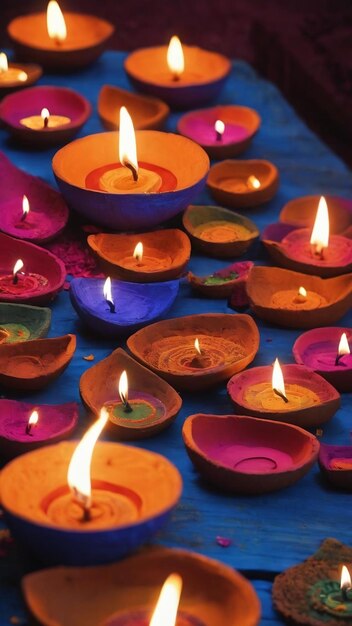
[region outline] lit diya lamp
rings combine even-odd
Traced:
[[[66,116],[51,114],[47,108],[43,108],[40,113],[40,115],[34,115],[24,118],[20,120],[20,124],[24,126],[33,130],[42,130],[54,128],[63,125],[70,123],[70,118]]]
[[[51,317],[51,311],[49,308],[7,303],[0,303],[0,345],[5,344],[21,342],[41,338],[46,336],[50,327]]]
[[[8,34],[14,45],[17,55],[21,58],[30,58],[47,68],[58,70],[73,70],[89,64],[96,60],[104,50],[114,30],[113,25],[106,21],[90,15],[66,12],[63,14],[56,0],[49,0],[46,13],[36,13],[15,18],[8,26]]]
[[[15,263],[12,272],[8,273],[3,271],[0,275],[0,295],[5,299],[8,295],[11,299],[14,298],[20,297],[24,294],[26,295],[32,292],[36,292],[41,291],[41,289],[47,286],[47,279],[43,276],[39,274],[26,272],[24,266],[22,259],[18,259]]]
[[[43,73],[40,67],[36,65],[31,65],[11,63],[9,64],[7,56],[5,52],[0,52],[0,97],[13,91],[19,89],[29,86],[37,81]]]
[[[268,230],[263,233],[263,242],[273,259],[282,266],[323,277],[332,277],[352,271],[352,239],[339,234],[330,234],[329,223],[329,212],[325,197],[320,198],[313,228],[291,228],[288,233],[284,225],[281,230],[277,226],[276,231]],[[273,232],[275,232],[275,239],[269,239]]]
[[[87,565],[113,561],[132,550],[151,537],[165,521],[168,514],[178,501],[181,491],[181,478],[175,467],[163,457],[150,452],[113,443],[95,443],[109,419],[108,412],[103,408],[98,419],[88,430],[78,444],[67,442],[45,447],[21,456],[7,465],[3,471],[1,485],[1,498],[7,521],[15,537],[28,546],[32,553],[46,562]],[[43,468],[46,476],[43,482]]]
[[[289,364],[282,367],[276,357],[273,366],[266,366],[251,368],[232,377],[227,386],[228,393],[237,410],[242,414],[271,419],[294,424],[307,428],[314,427],[331,419],[340,406],[340,395],[327,381],[311,370],[303,366]]]
[[[233,208],[250,208],[258,206],[271,200],[277,192],[279,185],[279,172],[275,165],[268,161],[264,160],[236,160],[228,159],[212,166],[207,179],[207,186],[212,196],[219,204]]]
[[[175,108],[190,108],[194,106],[203,104],[215,98],[223,87],[232,67],[229,59],[217,53],[204,50],[200,48],[182,45],[178,37],[173,35],[168,46],[145,48],[137,50],[129,55],[125,61],[124,67],[129,78],[133,84],[138,90],[160,98]]]

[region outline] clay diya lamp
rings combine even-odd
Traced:
[[[216,271],[209,275],[200,277],[189,272],[187,276],[188,281],[193,289],[200,294],[210,298],[227,298],[233,293],[245,292],[245,284],[250,270],[253,266],[253,262],[248,261],[234,263],[220,270]]]
[[[244,254],[259,236],[259,231],[254,223],[250,220],[243,216],[223,208],[215,206],[193,205],[188,207],[183,216],[183,225],[191,239],[192,243],[197,250],[207,255],[220,258],[228,258],[240,256]]]
[[[66,272],[63,262],[50,252],[33,244],[19,240],[4,234],[0,232],[0,302],[26,303],[42,305],[52,301],[63,285],[65,280]]]
[[[347,237],[340,234],[330,235],[329,228],[329,211],[325,198],[321,196],[315,218],[310,228],[289,228],[287,224],[279,224],[267,229],[262,236],[263,242],[274,262],[284,267],[311,274],[318,275],[325,278],[347,273],[352,271],[352,238]]]
[[[347,328],[335,327],[323,327],[325,328],[313,329],[302,334],[295,342],[293,348],[293,355],[297,364],[302,364],[312,369],[325,379],[341,392],[347,392],[351,391],[352,385],[352,358],[350,346],[352,346],[352,330]]]
[[[209,159],[203,149],[189,139],[170,133],[149,130],[134,132],[132,121],[126,109],[122,107],[120,113],[120,131],[90,135],[72,142],[57,152],[53,160],[53,170],[61,192],[70,206],[90,220],[116,230],[135,230],[152,227],[176,215],[188,206],[204,186],[209,166]],[[119,148],[119,162],[117,162],[117,148]]]
[[[37,86],[15,93],[4,98],[0,105],[0,120],[7,131],[18,141],[34,147],[46,147],[68,142],[77,134],[87,120],[91,113],[91,107],[88,101],[76,91],[64,87],[50,86]]]
[[[180,397],[169,384],[148,369],[141,365],[120,348],[85,372],[80,379],[80,394],[85,405],[91,413],[97,415],[103,405],[110,415],[108,425],[113,436],[121,440],[135,440],[153,436],[168,427],[175,418],[181,407],[182,401]]]
[[[277,325],[292,328],[312,328],[326,325],[336,322],[348,312],[352,305],[352,274],[327,279],[303,274],[275,267],[264,267],[254,266],[250,272],[247,282],[247,292],[252,310],[262,319]]]
[[[8,61],[6,53],[0,51],[0,99],[12,92],[29,86],[37,82],[42,74],[42,69],[37,65],[20,63],[22,64],[13,63]]]
[[[42,389],[54,381],[68,366],[74,354],[76,346],[76,337],[71,334],[54,338],[37,339],[30,341],[1,345],[0,350],[0,384],[6,388],[21,391],[32,391]]]
[[[0,451],[3,458],[9,459],[37,448],[69,438],[76,427],[78,422],[78,406],[75,402],[58,405],[36,405],[3,399],[0,403]]]
[[[222,55],[193,46],[182,46],[180,40],[175,36],[170,39],[169,47],[164,46],[145,48],[134,51],[127,58],[124,64],[125,70],[134,87],[140,91],[160,98],[174,108],[190,108],[205,104],[213,99],[218,95],[225,83],[231,70],[230,60]]]
[[[249,147],[254,136],[257,132],[262,121],[256,111],[247,107],[235,105],[222,105],[211,108],[193,111],[182,116],[179,121],[177,126],[178,130],[182,135],[186,136],[195,141],[205,149],[211,159],[224,159],[233,157],[239,155]]]
[[[321,444],[319,455],[319,466],[322,474],[330,484],[339,489],[352,490],[352,445],[335,445]]]
[[[132,283],[107,279],[91,278],[74,278],[70,284],[70,296],[72,304],[82,322],[95,332],[102,335],[114,337],[132,332],[149,323],[163,317],[173,304],[178,294],[179,284],[178,280],[159,283],[144,284],[140,283]]]
[[[3,152],[0,152],[0,166],[3,177],[8,183],[0,187],[0,230],[19,239],[24,239],[36,243],[44,243],[58,236],[64,229],[68,220],[68,208],[60,193],[40,179],[27,173],[13,165]]]
[[[42,338],[46,336],[50,327],[51,319],[51,310],[48,308],[5,303],[0,303],[0,345],[21,342]]]
[[[107,21],[91,15],[67,12],[63,15],[57,1],[51,0],[48,4],[46,13],[36,13],[17,17],[8,24],[7,32],[14,46],[17,56],[22,59],[29,59],[41,65],[47,69],[58,71],[70,71],[79,69],[94,62],[104,51],[114,31],[114,26]]]
[[[128,348],[138,360],[177,388],[192,391],[204,389],[228,379],[235,373],[243,369],[255,358],[259,345],[259,333],[257,327],[249,315],[209,314],[196,314],[194,315],[161,321],[148,326],[138,331],[127,340]]]
[[[278,170],[275,165],[265,160],[227,160],[216,164],[211,167],[207,180],[207,186],[212,196],[218,203],[235,209],[250,208],[255,207],[268,202],[275,196],[279,186],[279,175]]]
[[[100,91],[98,99],[98,112],[101,120],[105,128],[110,131],[117,130],[119,126],[119,122],[117,113],[122,106],[126,106],[130,113],[134,122],[134,126],[136,130],[158,130],[162,129],[168,116],[170,111],[168,106],[161,99],[136,94],[118,87],[108,85],[104,85]]]
[[[223,491],[244,494],[261,494],[289,487],[303,477],[310,469],[317,459],[319,448],[319,443],[315,436],[294,425],[263,419],[234,415],[216,415],[196,414],[187,418],[183,427],[182,434],[187,452],[192,462],[203,477],[214,486]]]
[[[325,623],[331,626],[347,626],[351,623],[352,610],[351,573],[352,552],[351,548],[334,539],[329,538],[322,543],[317,552],[302,563],[288,569],[277,576],[274,581],[272,592],[274,606],[287,623],[297,626],[320,626]]]
[[[140,553],[117,563],[103,566],[86,568],[66,568],[62,567],[43,570],[28,574],[22,580],[22,589],[29,611],[42,626],[49,626],[54,618],[56,626],[77,626],[76,607],[79,612],[79,617],[86,626],[96,626],[111,618],[118,608],[121,615],[128,617],[124,624],[137,624],[148,626],[149,622],[131,622],[132,613],[146,610],[149,618],[152,614],[163,583],[171,573],[177,572],[184,582],[178,611],[179,619],[186,613],[190,621],[180,622],[185,625],[218,626],[222,624],[231,624],[231,626],[256,626],[260,618],[260,602],[250,582],[231,567],[202,555],[183,550],[162,548],[146,548]],[[102,598],[102,602],[96,602],[97,595]],[[166,615],[171,616],[171,606]],[[120,619],[118,614],[113,619]],[[164,622],[158,624],[163,626]]]
[[[320,199],[320,195],[312,195],[291,199],[283,208],[280,214],[280,222],[292,225],[298,228],[311,228],[316,216],[317,209]],[[335,234],[343,234],[346,236],[352,232],[352,201],[344,198],[327,195],[325,197],[329,210],[330,233]]]
[[[21,543],[41,562],[65,565],[94,565],[114,561],[134,550],[149,539],[160,529],[179,500],[182,489],[182,480],[177,468],[161,455],[137,448],[109,442],[94,444],[108,419],[108,412],[103,408],[99,418],[85,434],[80,442],[62,442],[27,453],[10,462],[1,472],[1,500],[7,522],[15,538]]]
[[[178,229],[167,229],[137,234],[105,234],[101,233],[88,236],[88,244],[96,256],[101,267],[105,274],[120,279],[133,282],[157,282],[171,280],[180,276],[185,269],[191,255],[191,245],[188,236],[182,231]]]
[[[291,364],[281,367],[277,358],[273,367],[267,366],[252,368],[236,375],[229,380],[227,387],[228,393],[234,405],[237,413],[275,420],[292,424],[305,428],[313,428],[330,420],[339,408],[340,404],[340,395],[327,381],[304,366]]]

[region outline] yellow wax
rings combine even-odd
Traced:
[[[116,193],[136,193],[157,192],[160,188],[162,184],[162,178],[155,172],[142,168],[138,169],[138,180],[134,181],[131,171],[127,168],[123,167],[117,169],[113,169],[106,172],[99,178],[99,186],[101,190]]]
[[[142,259],[143,260],[139,261],[132,256],[126,257],[118,261],[118,264],[123,267],[129,269],[136,269],[142,270],[146,272],[151,271],[156,271],[164,269],[170,266],[172,262],[171,257],[163,255],[158,257],[150,256],[144,254]]]
[[[326,305],[327,301],[325,297],[315,292],[309,291],[305,297],[298,295],[298,290],[289,289],[291,290],[285,290],[279,291],[273,294],[271,300],[271,305],[277,309],[294,310],[311,310],[319,308]]]
[[[261,409],[274,412],[288,412],[294,410],[306,408],[320,403],[319,396],[308,388],[295,384],[285,384],[286,395],[288,402],[286,403],[282,398],[275,394],[270,383],[258,383],[247,388],[244,393],[244,399],[247,404],[254,409]]]
[[[71,118],[64,116],[54,115],[50,115],[48,119],[48,123],[46,127],[44,127],[44,121],[41,115],[36,115],[21,119],[19,123],[33,130],[46,130],[46,128],[54,128],[65,125],[71,122]]]
[[[246,193],[250,191],[256,191],[255,187],[253,187],[247,179],[241,178],[227,178],[222,180],[222,187],[225,191],[233,193]]]
[[[241,241],[250,239],[252,235],[247,228],[239,224],[224,220],[216,220],[208,222],[207,224],[202,224],[195,228],[194,233],[197,237],[205,241],[221,243],[224,243],[236,241]]]
[[[6,84],[18,82],[23,83],[27,81],[28,75],[22,70],[19,68],[8,67],[10,69],[0,72],[0,84]]]

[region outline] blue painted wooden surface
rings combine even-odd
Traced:
[[[139,445],[164,454],[180,468],[184,481],[183,497],[169,524],[156,540],[166,546],[178,546],[198,551],[221,560],[245,572],[254,582],[263,604],[263,626],[282,624],[271,608],[270,579],[277,572],[300,561],[313,553],[322,539],[330,535],[352,544],[352,530],[349,517],[351,496],[331,490],[321,482],[317,466],[302,480],[290,489],[260,497],[233,497],[220,495],[202,484],[186,456],[181,437],[182,422],[187,415],[200,411],[224,414],[233,410],[224,387],[198,395],[183,394],[183,408],[175,424],[160,436]],[[313,193],[328,193],[351,197],[352,181],[350,172],[303,124],[273,85],[260,79],[248,65],[242,62],[235,62],[232,74],[221,98],[221,103],[236,103],[254,107],[262,117],[262,127],[245,158],[268,158],[280,168],[281,186],[276,197],[269,205],[250,211],[249,215],[261,229],[276,218],[285,202],[296,196]],[[50,336],[73,332],[78,333],[77,351],[71,364],[63,375],[52,387],[30,397],[31,401],[52,403],[79,400],[78,385],[80,375],[92,364],[83,360],[83,356],[93,353],[97,362],[122,343],[97,338],[83,331],[70,304],[68,293],[63,291],[52,306],[53,316]],[[105,83],[128,86],[122,67],[123,53],[106,53],[94,67],[77,75],[43,78],[42,84],[66,85],[75,88],[88,98],[94,107],[94,113],[81,134],[102,131],[96,110],[99,88]],[[8,625],[10,615],[25,616],[17,584],[23,572],[36,566],[11,550],[9,555],[0,557],[0,626]],[[284,362],[292,362],[291,348],[300,331],[280,329],[258,322],[261,335],[261,346],[254,365],[269,364],[276,355]],[[55,150],[43,152],[23,150],[13,145],[4,132],[0,130],[0,146],[17,165],[53,184],[51,158]],[[199,312],[231,312],[223,301],[213,301],[195,297],[185,283],[170,313],[172,317]],[[343,394],[341,408],[330,424],[324,427],[323,441],[348,444],[352,417],[352,394]],[[206,274],[227,264],[193,255],[190,265],[192,271]],[[246,256],[263,264],[269,262],[259,244]],[[227,549],[217,546],[216,535],[232,538],[232,545]],[[168,130],[176,129],[177,115],[173,114],[168,121]],[[205,191],[198,199],[199,203],[209,203],[210,198]],[[351,312],[339,324],[352,326]],[[88,425],[82,408],[81,430]]]

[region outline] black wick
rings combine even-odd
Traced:
[[[120,393],[121,399],[123,406],[123,408],[124,412],[128,413],[132,412],[132,408],[128,401],[125,397],[124,394]]]
[[[273,390],[275,394],[279,397],[286,403],[288,403],[288,399],[283,393],[278,390],[274,388]]]

